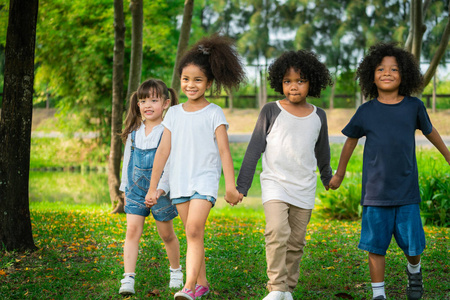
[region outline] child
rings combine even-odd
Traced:
[[[179,104],[175,91],[167,86],[161,80],[149,79],[141,84],[137,91],[131,96],[130,107],[125,122],[125,128],[122,134],[122,138],[126,142],[120,190],[125,192],[125,211],[127,215],[127,230],[124,248],[124,277],[121,281],[120,294],[125,295],[134,294],[135,270],[139,246],[139,240],[142,234],[145,219],[150,213],[150,209],[144,205],[145,197],[149,187],[155,153],[160,141],[164,128],[161,124],[163,117],[163,112],[171,105]],[[170,264],[170,288],[180,288],[183,284],[183,275],[180,264],[179,242],[174,232],[172,221],[178,214],[176,209],[167,197],[161,196],[157,205],[153,206],[151,210],[160,236],[165,244],[167,254]],[[164,172],[158,192],[163,193],[168,190],[167,176]]]
[[[330,183],[330,188],[335,189],[339,187],[345,175],[346,166],[360,137],[367,136],[364,148],[361,204],[363,208],[361,236],[358,248],[369,252],[369,267],[373,292],[373,299],[386,299],[384,288],[385,256],[393,234],[399,246],[404,252],[408,262],[406,270],[408,281],[406,292],[408,299],[421,299],[423,292],[422,276],[420,256],[425,247],[425,237],[419,210],[420,197],[415,149],[415,130],[419,128],[450,164],[450,153],[436,130],[431,124],[423,102],[417,98],[410,96],[415,92],[421,92],[423,81],[419,66],[412,54],[392,44],[381,43],[371,47],[357,70],[357,77],[360,81],[361,90],[365,97],[374,99],[360,106],[348,125],[341,131],[348,137],[343,147],[337,171]]]
[[[328,69],[319,61],[314,53],[301,50],[296,52],[290,51],[283,54],[270,65],[268,78],[273,89],[283,95],[284,99],[266,104],[261,111],[245,155],[237,181],[237,188],[241,196],[246,196],[254,176],[256,165],[262,154],[262,164],[263,170],[260,176],[263,203],[266,220],[265,239],[268,282],[267,287],[270,292],[263,300],[272,300],[293,299],[291,294],[297,284],[299,276],[299,266],[305,244],[306,227],[310,219],[315,200],[316,180],[315,172],[318,165],[323,186],[327,187],[332,176],[326,114],[323,110],[307,102],[307,96],[320,97],[321,90],[333,83]]]
[[[228,124],[220,107],[207,101],[205,93],[215,81],[217,92],[220,92],[222,86],[229,89],[238,86],[246,77],[238,55],[230,39],[217,35],[208,38],[203,38],[192,47],[181,59],[179,70],[181,78],[181,89],[188,98],[187,102],[170,108],[162,124],[165,128],[160,147],[158,148],[149,191],[146,197],[146,203],[150,206],[160,202],[155,191],[165,163],[170,153],[170,187],[172,204],[175,204],[185,227],[187,242],[186,269],[186,282],[184,288],[175,294],[175,299],[195,299],[207,294],[210,289],[206,276],[204,241],[205,224],[210,210],[214,205],[217,197],[222,164],[226,188],[225,200],[233,205],[238,202],[239,194],[235,187],[234,168],[229,148],[227,132]]]

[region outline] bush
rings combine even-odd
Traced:
[[[450,227],[450,174],[426,173],[422,175],[421,174],[419,180],[421,197],[422,201],[420,204],[422,221],[424,225],[433,225],[446,227]]]
[[[360,176],[352,177],[352,183],[346,183],[337,190],[330,190],[318,194],[318,196],[320,203],[317,211],[322,217],[340,220],[356,220],[360,218],[362,213],[362,206],[360,205],[361,193],[361,180]]]

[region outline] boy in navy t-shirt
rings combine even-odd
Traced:
[[[374,99],[360,106],[342,133],[348,137],[342,151],[338,168],[329,185],[331,189],[338,189],[345,175],[346,166],[360,137],[366,136],[364,149],[361,205],[363,209],[361,236],[358,248],[369,252],[369,267],[372,284],[373,299],[386,299],[384,288],[385,256],[393,234],[399,247],[403,250],[408,261],[407,267],[408,283],[406,292],[408,299],[421,299],[423,292],[422,274],[420,256],[425,248],[425,237],[420,216],[419,204],[421,200],[418,181],[418,173],[415,150],[415,130],[419,128],[427,138],[442,154],[450,165],[450,153],[436,129],[432,126],[424,105],[420,99],[410,96],[416,92],[421,92],[423,81],[419,66],[412,54],[392,44],[380,43],[370,48],[368,54],[361,63],[357,71],[357,77],[360,81],[361,90],[365,97]]]

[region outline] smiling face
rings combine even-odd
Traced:
[[[386,56],[376,68],[374,74],[374,82],[377,87],[379,92],[393,92],[398,91],[399,87],[401,83],[401,77],[398,64],[396,58],[392,56]]]
[[[146,121],[150,122],[161,121],[164,110],[168,107],[169,103],[169,99],[164,100],[164,99],[155,95],[150,93],[148,97],[138,100],[138,106],[140,110],[141,115],[145,123]]]
[[[183,68],[181,76],[181,89],[186,96],[187,96],[189,101],[205,100],[204,93],[205,95],[206,90],[210,88],[212,83],[207,78],[205,74],[197,65],[190,64]]]
[[[304,78],[302,78],[300,70],[297,71],[293,68],[289,68],[286,72],[284,76],[282,85],[283,89],[283,93],[288,101],[292,104],[301,104],[306,103],[306,98],[308,94],[309,88],[309,81]]]

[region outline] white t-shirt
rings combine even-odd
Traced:
[[[252,183],[257,163],[262,154],[262,171],[260,175],[262,198],[263,203],[272,200],[280,200],[298,207],[311,210],[314,206],[317,176],[315,172],[318,166],[321,179],[324,186],[328,185],[332,175],[330,164],[330,153],[326,115],[323,110],[314,106],[314,110],[308,116],[298,117],[290,113],[283,108],[279,101],[268,103],[262,108],[243,161],[237,181],[237,188],[240,193],[246,195]]]
[[[315,105],[313,112],[305,117],[298,117],[293,115],[288,112],[277,102],[281,112],[273,125],[271,132],[267,136],[267,143],[266,150],[262,156],[262,165],[263,171],[260,175],[263,203],[270,200],[275,199],[282,200],[298,207],[309,209],[314,208],[315,194],[317,177],[315,172],[317,168],[317,162],[314,150],[322,123],[317,114]]]
[[[157,147],[161,138],[164,128],[161,124],[154,127],[148,136],[145,135],[145,124],[144,123],[136,130],[135,141],[135,146],[140,149],[152,149]],[[119,188],[120,191],[125,191],[125,188],[128,183],[128,166],[130,161],[131,149],[131,134],[129,134],[126,143],[124,153],[124,157],[122,171],[121,184]],[[158,189],[163,189],[166,193],[169,192],[169,182],[168,165],[167,161],[164,172],[158,185]]]
[[[171,152],[170,157],[171,161],[169,170],[170,194],[170,198],[190,197],[196,192],[202,195],[210,196],[217,198],[220,177],[221,175],[221,160],[215,135],[215,130],[221,125],[225,125],[228,130],[228,124],[221,108],[212,103],[202,109],[194,112],[188,112],[184,110],[182,104],[170,107],[162,123],[171,133]]]

